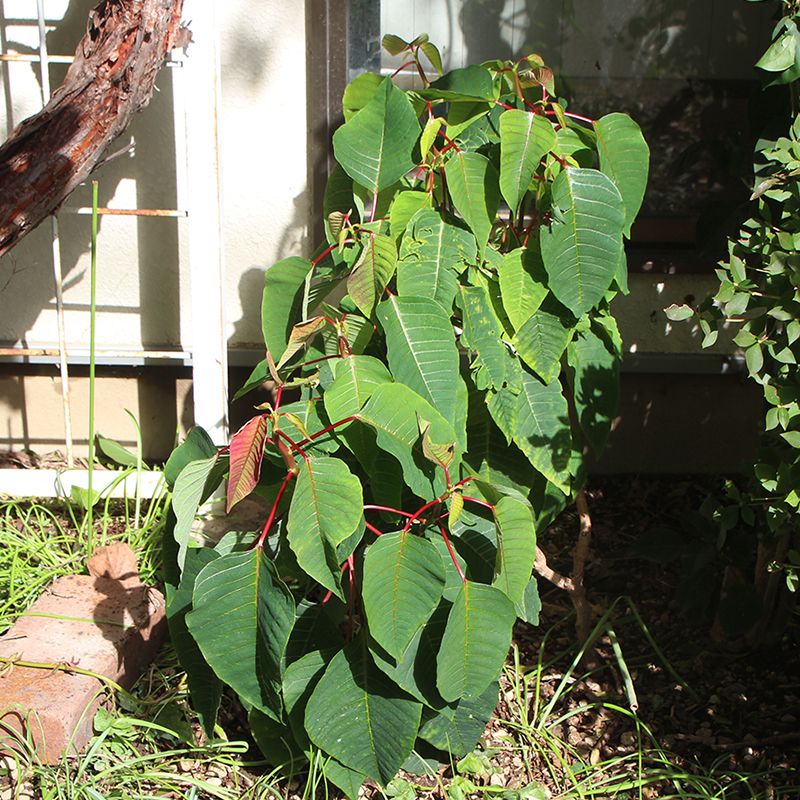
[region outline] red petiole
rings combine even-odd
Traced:
[[[286,476],[283,481],[279,489],[275,499],[268,518],[262,530],[262,532],[256,544],[256,548],[262,548],[265,541],[271,529],[275,519],[280,502],[288,484],[295,474],[292,472],[287,472]]]

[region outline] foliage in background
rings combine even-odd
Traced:
[[[800,116],[796,117],[786,134],[773,141],[761,139],[756,143],[751,217],[744,222],[737,239],[729,243],[728,259],[715,271],[721,283],[716,295],[695,308],[685,305],[671,306],[666,312],[672,320],[696,319],[703,333],[703,348],[715,344],[720,328],[731,323],[739,327],[734,342],[743,349],[749,377],[761,387],[764,399],[763,444],[753,471],[754,483],[743,491],[729,482],[726,497],[721,503],[711,502],[709,510],[719,525],[718,549],[732,533],[743,528],[759,534],[758,556],[753,580],[746,576],[744,564],[731,563],[727,577],[718,620],[727,636],[746,636],[752,644],[781,631],[793,603],[779,590],[781,581],[793,592],[797,585],[797,569],[800,564],[800,543],[797,520],[800,503],[800,310]],[[797,82],[800,78],[800,5],[794,0],[781,1],[782,15],[773,32],[773,42],[756,65],[773,76],[769,85],[788,85],[793,111],[797,111]]]
[[[261,319],[267,354],[240,394],[272,378],[277,395],[219,451],[199,428],[173,454],[165,469],[174,493],[165,543],[169,624],[198,716],[211,735],[224,685],[241,698],[257,742],[272,763],[302,764],[314,748],[325,753],[324,776],[353,797],[366,777],[386,786],[398,770],[470,753],[498,701],[498,678],[517,618],[537,622],[536,529],[542,529],[582,489],[585,451],[602,452],[616,410],[621,342],[608,303],[627,283],[623,243],[641,203],[647,177],[648,149],[635,122],[621,113],[593,120],[566,111],[556,95],[553,76],[538,57],[458,68],[429,83],[421,56],[441,74],[439,51],[423,36],[409,43],[388,35],[383,45],[416,71],[422,88],[402,90],[391,78],[362,74],[347,87],[343,99],[345,123],[332,137],[336,162],[325,195],[326,242],[313,260],[287,257],[266,271]],[[197,508],[227,476],[227,510],[255,491],[272,506],[261,532],[228,534],[214,547],[195,547],[189,533]]]

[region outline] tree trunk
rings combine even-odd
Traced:
[[[188,30],[179,24],[184,0],[103,0],[90,13],[87,32],[80,42],[64,81],[41,112],[23,121],[0,149],[0,256],[7,252],[24,236],[58,208],[78,185],[87,178],[98,164],[107,146],[125,130],[134,114],[149,103],[157,74],[173,48],[187,45],[191,38]]]

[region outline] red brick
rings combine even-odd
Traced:
[[[80,669],[103,675],[126,688],[130,687],[154,657],[165,636],[164,601],[159,592],[141,584],[132,552],[126,553],[117,546],[96,555],[90,561],[91,575],[58,578],[0,640],[0,656],[6,659],[46,664],[70,663]],[[93,716],[108,694],[108,686],[94,677],[64,671],[15,666],[4,666],[0,681],[0,752],[25,749],[19,739],[31,741],[40,760],[51,764],[57,762],[63,754],[79,752],[91,738]]]

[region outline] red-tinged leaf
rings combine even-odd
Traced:
[[[299,323],[292,328],[287,346],[276,366],[277,369],[281,369],[288,361],[320,332],[327,325],[327,319],[323,316],[317,316]]]
[[[231,510],[235,505],[250,494],[258,483],[266,438],[268,430],[268,422],[265,416],[257,416],[249,421],[232,437],[229,448],[230,454],[230,467],[227,494],[227,513]]]

